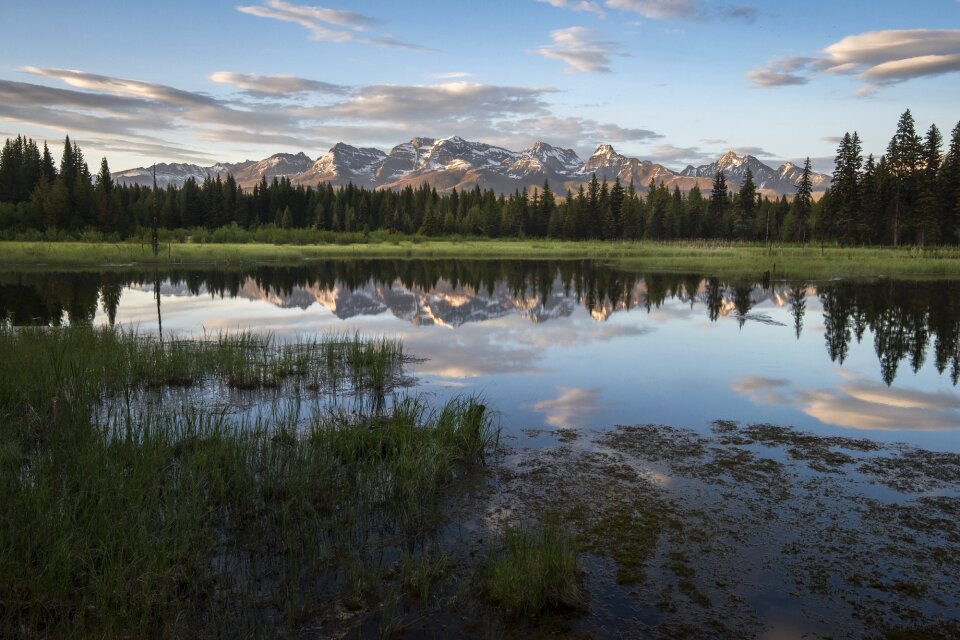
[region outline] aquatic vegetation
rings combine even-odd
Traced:
[[[176,635],[189,628],[249,636],[261,627],[294,629],[325,614],[331,601],[360,608],[384,586],[378,568],[383,558],[431,531],[441,522],[445,488],[483,462],[485,450],[497,441],[497,428],[482,403],[464,396],[434,410],[415,397],[400,398],[367,415],[288,411],[270,394],[265,412],[236,415],[204,403],[202,392],[196,403],[149,402],[150,393],[163,400],[163,384],[256,389],[282,384],[320,383],[335,393],[381,394],[393,391],[403,353],[398,343],[341,337],[288,344],[246,334],[196,341],[164,341],[112,330],[73,327],[53,330],[0,330],[0,515],[0,634],[117,636]],[[436,573],[430,564],[412,571],[410,581],[423,595]],[[336,385],[326,374],[336,370]]]
[[[558,522],[549,520],[535,525],[508,525],[503,532],[502,549],[492,555],[480,569],[481,586],[487,596],[515,617],[536,615],[549,608],[555,609],[574,608],[584,605],[578,580],[577,557],[571,539]]]

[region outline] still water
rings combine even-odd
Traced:
[[[223,331],[248,330],[273,333],[279,340],[332,332],[397,337],[417,360],[409,366],[419,391],[441,400],[460,393],[479,393],[499,412],[504,431],[595,428],[656,423],[705,431],[715,419],[788,425],[826,435],[845,435],[960,452],[960,281],[717,279],[708,275],[640,272],[588,261],[400,260],[331,260],[290,267],[73,272],[11,272],[0,274],[0,316],[13,325],[74,323],[113,324],[146,332],[200,337]]]

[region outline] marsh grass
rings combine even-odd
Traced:
[[[439,523],[444,488],[483,461],[484,451],[495,443],[498,433],[489,412],[473,398],[460,398],[435,410],[416,397],[400,398],[375,414],[348,418],[332,413],[288,408],[275,393],[267,397],[268,411],[238,416],[200,402],[177,405],[162,400],[169,385],[252,389],[255,394],[276,385],[318,384],[333,394],[348,391],[376,395],[392,391],[404,355],[398,342],[344,336],[287,344],[246,334],[198,341],[164,341],[114,330],[71,327],[50,330],[0,328],[0,607],[0,637],[129,637],[195,635],[256,635],[266,629],[295,629],[333,609],[332,603],[361,608],[383,588],[377,569]],[[434,579],[433,560],[410,560],[412,585],[423,594]]]
[[[305,260],[342,257],[421,258],[512,258],[535,259],[589,258],[614,262],[623,266],[664,271],[694,271],[719,276],[757,276],[769,270],[775,279],[788,277],[823,278],[846,276],[953,277],[960,275],[960,249],[954,246],[906,247],[852,247],[812,244],[778,244],[770,246],[754,243],[712,240],[660,241],[573,241],[463,238],[384,237],[373,234],[368,240],[351,235],[329,238],[274,240],[275,244],[255,241],[217,242],[215,238],[174,241],[155,259],[147,242],[36,242],[0,241],[0,265],[22,268],[26,266],[99,266],[159,263],[170,265],[186,264],[301,263]]]
[[[577,557],[571,538],[558,522],[552,519],[533,525],[511,525],[504,530],[502,548],[493,554],[480,569],[480,581],[486,595],[505,610],[508,615],[519,617],[536,616],[547,610],[578,609],[584,605],[578,574]]]

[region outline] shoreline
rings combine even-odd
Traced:
[[[899,248],[821,247],[817,245],[773,245],[681,242],[673,243],[527,240],[429,240],[425,239],[342,244],[193,243],[189,242],[162,243],[159,255],[154,257],[148,245],[140,243],[0,241],[0,270],[11,271],[31,269],[90,267],[116,269],[138,266],[227,266],[253,263],[287,265],[322,259],[450,259],[589,259],[607,261],[626,268],[666,271],[695,271],[710,275],[762,277],[767,271],[773,279],[788,277],[823,278],[846,277],[960,277],[960,249],[952,247],[918,248]]]

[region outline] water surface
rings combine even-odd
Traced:
[[[825,435],[844,435],[950,451],[960,451],[960,281],[834,280],[721,279],[704,274],[640,272],[588,261],[406,260],[330,260],[289,267],[152,270],[136,269],[95,272],[10,272],[0,275],[0,315],[14,325],[76,323],[113,324],[146,332],[200,336],[243,329],[271,333],[282,339],[335,331],[402,338],[407,352],[421,359],[410,366],[419,390],[441,399],[463,392],[481,393],[500,413],[504,430],[606,428],[619,424],[666,424],[706,432],[715,419],[786,424]]]

